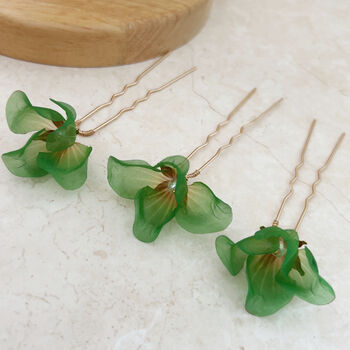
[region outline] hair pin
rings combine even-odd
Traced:
[[[115,93],[111,96],[110,100],[97,106],[76,122],[77,126],[78,126],[83,122],[101,110],[113,104],[114,101],[118,98],[124,95],[130,88],[134,87],[139,84],[139,82],[155,68],[167,58],[167,57],[171,54],[167,53],[166,54],[162,56],[154,62],[136,77],[136,79],[131,83],[127,83],[119,92]],[[194,67],[191,69],[195,69]]]
[[[131,160],[123,161],[111,156],[108,162],[108,181],[113,190],[121,197],[134,200],[135,206],[135,216],[133,231],[136,238],[144,242],[152,242],[157,238],[163,226],[175,217],[178,224],[186,230],[192,233],[209,233],[221,231],[227,227],[232,221],[232,210],[230,206],[215,196],[211,189],[202,182],[195,182],[189,185],[188,180],[198,176],[202,170],[214,161],[226,148],[230,147],[237,138],[242,135],[246,128],[261,119],[283,100],[278,100],[258,116],[240,128],[239,133],[233,136],[226,145],[220,147],[214,155],[198,169],[188,174],[190,166],[189,160],[200,150],[208,145],[212,137],[216,135],[247,102],[257,89],[253,89],[244,97],[223,122],[219,123],[214,132],[208,135],[205,142],[196,148],[186,157],[179,155],[167,157],[154,166],[142,160]]]
[[[312,304],[321,305],[329,303],[334,300],[335,294],[332,288],[319,274],[316,261],[312,253],[306,246],[306,242],[300,240],[297,232],[304,217],[311,198],[315,195],[317,185],[321,180],[321,176],[332,160],[346,133],[341,134],[326,161],[317,172],[317,177],[312,186],[310,195],[306,198],[303,210],[294,229],[283,229],[278,226],[281,215],[287,202],[294,192],[293,186],[298,177],[299,171],[304,163],[305,153],[309,144],[316,122],[313,120],[301,152],[300,161],[295,168],[294,175],[290,182],[289,190],[283,199],[280,207],[272,226],[268,227],[263,226],[255,234],[236,243],[232,242],[229,238],[223,235],[216,238],[216,248],[218,256],[231,274],[235,276],[240,272],[245,262],[248,284],[248,292],[245,306],[247,311],[256,316],[265,316],[273,314],[290,302],[295,295]]]
[[[2,158],[6,166],[11,173],[20,177],[40,177],[50,174],[64,189],[71,190],[77,189],[85,183],[87,176],[87,164],[92,148],[75,141],[78,136],[90,136],[119,118],[125,113],[134,109],[140,103],[148,100],[152,94],[163,90],[195,71],[194,67],[159,87],[148,91],[144,97],[137,100],[130,106],[122,109],[115,115],[93,129],[86,131],[81,131],[80,126],[84,121],[102,109],[110,105],[119,97],[126,93],[128,89],[138,84],[140,80],[162,62],[168,55],[161,57],[139,75],[133,83],[126,84],[120,92],[113,94],[109,101],[97,107],[80,119],[76,121],[76,113],[73,107],[66,103],[51,99],[51,101],[64,110],[66,118],[56,111],[48,108],[33,106],[24,92],[16,91],[9,97],[6,107],[6,115],[8,124],[11,131],[17,134],[23,134],[35,131],[24,146],[20,149],[3,154]]]

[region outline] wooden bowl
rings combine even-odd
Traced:
[[[24,60],[46,64],[64,66],[89,67],[119,65],[132,63],[149,59],[174,49],[184,44],[197,34],[205,23],[211,7],[211,0],[25,0],[0,0],[0,54]]]

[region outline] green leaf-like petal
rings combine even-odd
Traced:
[[[58,121],[58,119],[62,118],[58,113],[50,109],[38,107],[33,107],[25,93],[21,91],[15,91],[8,99],[6,107],[6,117],[10,130],[18,134],[24,134],[33,131],[37,131],[42,129],[51,130],[55,130],[56,127],[53,121]]]
[[[156,165],[157,167],[166,166],[172,167],[178,169],[178,171],[185,175],[186,175],[189,169],[189,162],[187,158],[183,156],[179,155],[174,155],[176,156],[170,156],[164,159]]]
[[[77,143],[75,143],[74,145],[60,152],[42,153],[39,154],[37,159],[38,165],[52,175],[55,179],[64,189],[71,190],[77,189],[85,183],[87,176],[87,168],[88,158],[93,148]]]
[[[46,146],[49,151],[57,152],[62,151],[75,144],[77,132],[76,130],[76,126],[74,122],[70,122],[66,121],[63,125],[56,130],[52,132],[48,135],[47,140]]]
[[[47,146],[47,150],[56,152],[61,151],[71,146],[75,143],[77,134],[75,121],[76,113],[73,107],[68,104],[51,99],[51,101],[59,106],[66,112],[67,118],[63,125],[53,132],[48,135],[47,140]]]
[[[39,177],[43,176],[47,174],[47,172],[39,167],[37,163],[37,157],[40,152],[46,152],[46,146],[44,141],[35,139],[44,131],[42,130],[33,135],[21,149],[3,154],[2,158],[6,166],[11,173],[17,176],[24,177]]]
[[[76,117],[76,112],[74,108],[70,105],[64,102],[57,101],[53,99],[50,99],[51,101],[60,107],[65,111],[67,117],[67,121],[75,121]]]
[[[246,268],[248,283],[248,292],[246,300],[246,310],[252,314],[258,316],[267,316],[273,314],[290,302],[293,297],[293,293],[286,289],[276,281],[276,276],[282,265],[283,259],[282,257],[277,257],[271,254],[262,255],[248,256]]]
[[[309,249],[306,246],[304,249],[300,249],[298,253],[299,262],[299,266],[294,266],[289,273],[287,281],[285,278],[282,282],[285,287],[302,299],[310,303],[318,305],[323,305],[332,302],[335,298],[335,293],[331,286],[319,275],[316,261],[313,255]]]
[[[258,255],[272,253],[276,252],[279,249],[280,245],[280,241],[279,237],[271,236],[273,237],[263,238],[258,239],[254,236],[253,236],[245,238],[237,243],[238,248],[239,248],[247,254],[250,255]]]
[[[272,227],[263,227],[258,231],[254,235],[256,239],[259,239],[273,237],[278,237],[282,238],[285,242],[292,241],[298,242],[299,244],[299,239],[298,235],[296,231],[291,229],[281,229],[280,227],[274,226],[270,226]]]
[[[64,122],[65,120],[65,119],[61,114],[54,110],[47,108],[43,107],[33,106],[34,110],[43,117],[54,122]]]
[[[165,168],[164,174],[167,174],[166,168],[170,168],[176,170],[176,178],[175,197],[179,207],[181,207],[187,194],[187,182],[186,175],[189,169],[189,163],[188,159],[182,156],[177,155],[175,156],[171,156],[164,159],[156,165],[156,167]]]
[[[247,257],[247,255],[238,248],[235,243],[230,240],[227,236],[222,235],[217,238],[215,242],[217,254],[222,262],[228,270],[233,276],[237,275],[241,270]]]
[[[193,233],[211,233],[224,230],[232,221],[232,210],[230,206],[216,197],[209,187],[201,182],[196,182],[188,187],[188,193],[183,206],[179,208],[176,214],[176,219],[180,226],[186,230]]]
[[[262,229],[255,233],[255,238],[259,239],[273,237],[281,237],[286,244],[287,250],[284,257],[284,261],[280,273],[282,278],[288,276],[289,271],[293,266],[298,255],[299,239],[297,232],[294,230],[282,229],[276,226],[269,227],[262,228]]]
[[[167,188],[159,191],[151,188],[152,187],[144,187],[135,195],[135,219],[133,227],[133,231],[136,238],[144,242],[152,242],[157,238],[163,226],[174,217],[177,204],[175,198],[174,193],[169,191]]]
[[[122,161],[111,156],[108,161],[108,181],[112,189],[121,197],[129,199],[134,199],[138,191],[144,187],[148,186],[154,189],[161,183],[167,180],[167,177],[159,170],[149,165],[148,163],[141,160],[132,160]]]

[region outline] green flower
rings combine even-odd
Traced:
[[[248,292],[246,300],[246,310],[255,316],[265,316],[273,314],[287,304],[296,296],[312,304],[321,305],[327,304],[334,300],[335,294],[332,288],[319,274],[316,261],[310,250],[306,247],[301,248],[306,243],[299,240],[297,232],[293,230],[284,230],[278,227],[273,226],[268,228],[263,227],[252,236],[235,243],[225,236],[219,236],[216,240],[216,249],[220,259],[232,275],[238,274],[246,261],[246,269],[248,284]]]
[[[66,113],[67,119],[54,110],[47,108],[33,106],[26,95],[21,91],[15,91],[10,97],[6,106],[6,115],[8,124],[11,131],[18,134],[24,134],[29,132],[36,131],[22,148],[3,154],[2,158],[9,171],[17,176],[24,177],[40,177],[50,173],[63,188],[69,190],[73,190],[79,188],[85,183],[87,176],[87,164],[92,148],[76,142],[77,129],[75,122],[76,114],[74,109],[68,104],[51,99],[51,101],[63,109]]]
[[[121,197],[135,200],[135,219],[133,227],[133,232],[137,239],[144,242],[152,242],[157,238],[163,226],[175,217],[179,225],[186,230],[193,233],[210,233],[220,231],[226,228],[232,220],[232,211],[230,206],[216,197],[209,187],[199,181],[188,186],[186,176],[189,169],[189,162],[184,156],[171,156],[163,160],[153,167],[144,161],[136,160],[122,161],[110,156],[108,163],[108,181],[113,190]]]

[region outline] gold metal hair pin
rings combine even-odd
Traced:
[[[66,119],[57,111],[47,108],[33,106],[23,91],[15,91],[10,97],[6,106],[6,116],[10,131],[21,134],[36,131],[22,149],[3,154],[2,158],[9,171],[19,177],[40,177],[50,173],[62,187],[69,190],[77,189],[85,183],[87,176],[87,164],[92,148],[76,142],[77,135],[84,136],[90,136],[119,118],[125,113],[134,109],[140,103],[148,100],[152,94],[163,90],[195,71],[195,67],[183,73],[157,88],[149,90],[144,97],[136,100],[131,106],[124,108],[104,122],[90,130],[84,131],[79,129],[83,122],[102,109],[110,105],[119,97],[123,95],[132,87],[136,86],[140,81],[144,77],[163,61],[169,54],[165,54],[153,63],[136,78],[134,82],[125,85],[121,91],[112,95],[109,101],[98,106],[77,121],[76,113],[71,105],[50,99],[65,111]]]
[[[152,89],[147,91],[143,98],[138,99],[130,106],[126,107],[122,109],[117,113],[106,121],[97,126],[93,129],[87,131],[83,131],[78,128],[78,134],[82,136],[90,136],[101,129],[105,127],[120,117],[125,113],[131,111],[136,108],[136,106],[143,102],[147,101],[152,95],[165,89],[197,70],[196,66],[192,68],[177,76],[166,83],[157,88]],[[125,94],[129,88],[136,86],[140,81],[144,77],[169,56],[167,54],[161,57],[145,70],[136,78],[134,82],[125,85],[121,91],[117,93],[113,94],[109,101],[98,106],[76,122],[77,128],[86,120],[99,111],[106,107],[111,105],[117,98]]]
[[[193,178],[199,175],[203,169],[212,163],[215,159],[219,157],[222,152],[226,149],[232,146],[235,140],[237,139],[245,132],[246,128],[257,122],[267,115],[269,112],[283,101],[283,98],[280,98],[264,111],[256,117],[251,120],[245,124],[241,126],[239,132],[231,137],[228,143],[220,147],[212,157],[207,161],[199,168],[185,177],[189,178]],[[254,88],[245,96],[231,112],[224,121],[219,123],[214,131],[208,135],[204,143],[195,148],[186,158],[189,160],[191,158],[199,151],[209,145],[212,138],[220,132],[220,129],[228,125],[234,115],[246,104],[256,91],[256,88]]]
[[[209,187],[200,181],[188,185],[188,180],[199,175],[203,169],[214,161],[226,148],[230,147],[237,138],[242,135],[246,128],[261,119],[283,100],[279,99],[263,112],[241,127],[239,133],[231,137],[228,143],[220,147],[213,156],[198,169],[191,173],[188,173],[190,165],[189,160],[200,150],[207,146],[212,138],[218,133],[247,102],[257,89],[253,89],[243,98],[227,117],[225,121],[219,123],[214,131],[208,135],[205,142],[197,147],[186,157],[180,155],[167,157],[153,167],[146,162],[140,160],[122,161],[113,157],[109,157],[108,168],[108,181],[113,190],[122,197],[135,200],[135,219],[133,229],[135,237],[144,242],[152,242],[157,238],[163,226],[174,217],[182,228],[193,233],[208,233],[222,231],[232,222],[232,210],[230,206],[215,196]]]
[[[316,124],[316,120],[312,121],[308,134],[302,149],[300,157],[300,161],[297,165],[294,170],[294,175],[290,182],[290,186],[288,192],[283,199],[275,219],[273,222],[273,226],[278,226],[281,215],[288,200],[290,199],[294,192],[294,185],[298,177],[300,168],[304,165],[305,158],[305,154],[309,144],[312,135]],[[324,164],[321,168],[317,170],[317,178],[312,185],[312,189],[311,193],[305,200],[304,207],[295,227],[294,230],[297,231],[304,217],[311,199],[315,195],[316,187],[320,182],[322,173],[326,170],[338,149],[341,143],[345,136],[345,133],[342,133],[338,139],[335,145]]]
[[[290,302],[293,297],[297,296],[310,303],[318,305],[327,304],[334,300],[335,294],[332,288],[319,274],[316,261],[310,250],[306,246],[306,242],[300,240],[297,232],[304,217],[310,201],[316,192],[316,188],[321,180],[321,175],[329,165],[346,134],[341,134],[331,152],[322,167],[317,170],[317,177],[312,185],[311,193],[305,200],[304,207],[294,229],[283,229],[278,227],[280,218],[284,208],[294,191],[293,187],[298,178],[300,168],[305,164],[305,154],[317,121],[313,120],[306,139],[301,151],[300,160],[295,168],[293,176],[289,184],[289,190],[283,199],[272,227],[262,227],[252,236],[235,243],[225,236],[219,236],[216,241],[216,249],[221,260],[232,275],[238,274],[246,261],[246,268],[248,283],[248,292],[246,300],[246,308],[248,312],[258,316],[265,316],[273,314]]]
[[[143,78],[161,63],[169,56],[169,52],[168,54],[163,55],[137,76],[135,80],[131,83],[127,83],[120,91],[112,95],[109,101],[100,105],[96,107],[88,113],[83,117],[76,121],[76,124],[79,126],[81,123],[95,114],[99,111],[111,105],[112,105],[115,100],[123,95],[131,88],[137,85],[141,80]]]

